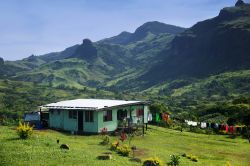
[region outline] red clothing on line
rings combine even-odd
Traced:
[[[229,128],[227,124],[225,128],[226,130],[226,134],[228,132],[228,128]]]

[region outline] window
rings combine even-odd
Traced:
[[[71,110],[69,110],[69,115],[68,113],[69,119],[77,119],[77,111]]]
[[[112,121],[112,110],[107,110],[103,112],[103,121]]]
[[[85,122],[93,122],[93,111],[85,111]]]
[[[117,120],[125,120],[123,119],[127,117],[127,110],[118,110],[117,115]]]

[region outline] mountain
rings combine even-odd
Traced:
[[[137,80],[145,82],[146,87],[149,87],[160,82],[181,77],[206,77],[213,74],[221,73],[227,71],[233,71],[245,69],[250,69],[250,49],[249,45],[250,41],[250,4],[245,4],[237,5],[234,7],[229,7],[222,9],[217,17],[200,22],[199,22],[184,32],[176,36],[172,42],[170,48],[161,52],[163,55],[160,63],[158,63],[149,71]]]
[[[78,44],[67,48],[64,50],[60,52],[56,52],[50,53],[43,55],[39,56],[39,58],[47,62],[49,62],[62,59],[72,56],[73,54],[79,46]]]
[[[136,78],[140,76],[147,71],[146,68],[150,68],[152,65],[157,63],[160,58],[159,52],[167,47],[177,33],[183,31],[184,28],[178,27],[157,22],[150,22],[144,24],[136,30],[134,34],[131,34],[131,39],[128,44],[118,44],[107,42],[103,40],[97,42],[93,42],[88,39],[84,39],[82,43],[68,48],[61,52],[56,52],[47,54],[40,56],[31,56],[22,60],[8,63],[13,66],[22,68],[12,79],[23,81],[34,82],[46,85],[57,86],[75,87],[79,88],[87,86],[96,87],[111,90],[119,89],[116,86],[117,82],[127,82],[123,80],[128,80]],[[128,33],[122,33],[125,35],[120,39],[116,38],[116,40],[122,42]],[[138,36],[143,33],[145,36],[139,40]],[[137,36],[138,40],[134,40]]]
[[[152,21],[154,22],[148,22],[137,28],[134,33],[130,33],[125,31],[114,37],[113,37],[106,39],[100,41],[102,42],[114,44],[118,44],[125,45],[135,42],[141,41],[145,39],[148,35],[158,35],[164,33],[172,34],[174,35],[182,32],[186,29],[184,28],[172,25],[162,23],[157,21]]]
[[[84,39],[82,43],[75,51],[71,56],[67,57],[68,58],[76,58],[83,59],[87,61],[92,61],[97,58],[97,50],[95,46],[93,45],[92,41],[88,39]]]

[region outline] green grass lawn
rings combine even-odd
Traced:
[[[19,140],[13,127],[0,126],[0,165],[81,165],[89,166],[93,165],[102,166],[106,165],[110,166],[127,165],[143,165],[132,161],[131,162],[129,157],[122,157],[113,152],[113,159],[109,161],[102,161],[95,158],[105,152],[109,152],[109,146],[99,145],[101,138],[100,136],[75,136],[51,130],[35,131],[31,139],[25,140]],[[233,166],[240,165],[250,165],[250,144],[247,140],[239,138],[233,139],[219,135],[208,135],[177,131],[151,126],[144,137],[139,136],[132,140],[131,144],[135,145],[142,151],[138,157],[143,159],[149,157],[158,157],[163,160],[164,163],[168,162],[171,154],[180,154],[184,153],[188,154],[192,154],[198,157],[199,161],[197,162],[193,162],[186,158],[181,157],[181,165],[215,165],[224,166],[228,160]],[[65,143],[70,146],[70,150],[68,151],[61,150],[56,142],[57,139],[60,139],[60,143]],[[118,137],[111,137],[113,142]]]

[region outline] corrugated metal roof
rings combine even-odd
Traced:
[[[42,106],[43,107],[51,109],[76,109],[93,110],[97,110],[106,109],[112,107],[130,105],[144,104],[147,102],[139,101],[116,100],[98,99],[78,99],[74,100],[70,100],[53,103]]]

